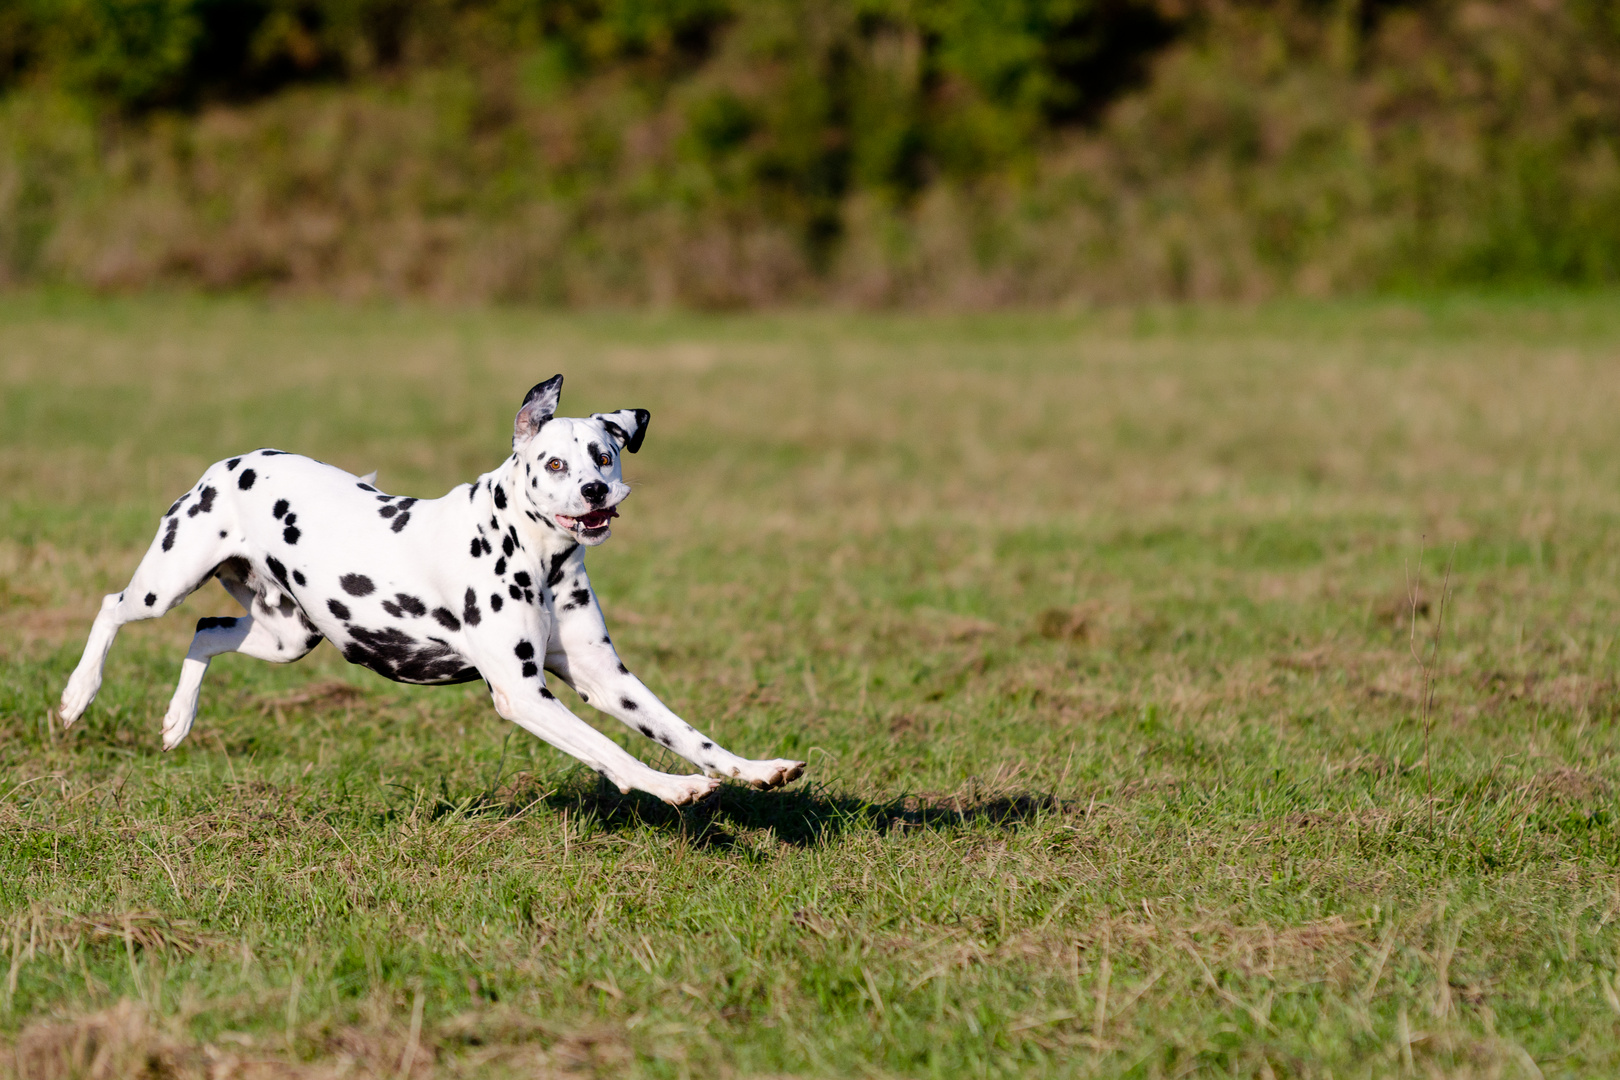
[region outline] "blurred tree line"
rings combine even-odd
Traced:
[[[0,281],[74,280],[112,288],[170,281],[445,297],[746,305],[829,297],[873,304],[980,305],[1152,296],[1245,296],[1457,281],[1610,282],[1620,272],[1620,6],[1612,0],[404,0],[0,0]]]

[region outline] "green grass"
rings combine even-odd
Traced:
[[[1448,299],[976,318],[593,316],[45,294],[0,298],[0,1062],[20,1076],[140,1075],[1054,1076],[1606,1076],[1620,1070],[1620,828],[1615,637],[1620,610],[1620,299],[1612,295]],[[641,405],[654,415],[625,515],[590,567],[625,659],[671,706],[742,754],[807,758],[807,778],[783,793],[724,789],[717,804],[684,813],[617,792],[495,715],[480,687],[406,689],[344,664],[327,645],[296,666],[220,657],[188,742],[163,756],[156,731],[195,616],[231,611],[216,585],[166,619],[125,629],[87,719],[66,734],[48,720],[101,593],[122,587],[165,506],[212,460],[261,444],[310,453],[427,497],[498,462],[524,390],[560,369],[566,414]],[[1420,555],[1427,641],[1452,567],[1427,738],[1407,590]],[[680,764],[608,720],[602,727],[662,768]]]

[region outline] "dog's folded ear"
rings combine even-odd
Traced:
[[[560,373],[531,388],[515,418],[513,444],[515,448],[533,437],[547,421],[553,417],[558,406],[563,379]]]
[[[621,409],[615,412],[593,414],[592,418],[602,422],[610,436],[614,438],[620,448],[630,453],[636,453],[641,447],[650,419],[648,409]]]

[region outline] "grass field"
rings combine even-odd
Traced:
[[[1459,299],[962,319],[596,316],[27,295],[0,301],[0,1060],[17,1076],[933,1076],[1580,1077],[1620,1073],[1620,733],[1620,533],[1620,296]],[[624,516],[590,567],[621,652],[671,706],[742,754],[806,758],[807,777],[782,793],[724,789],[717,803],[682,813],[617,791],[494,715],[481,686],[408,689],[344,664],[329,645],[287,668],[229,655],[214,662],[189,741],[163,756],[156,732],[195,618],[233,610],[214,584],[165,619],[125,629],[87,719],[65,735],[49,718],[101,594],[122,587],[168,503],[216,458],[265,444],[380,473],[385,490],[430,497],[500,461],[524,390],[564,371],[564,414],[642,405],[653,417]],[[657,765],[679,764],[563,693],[569,705]],[[1438,638],[1430,709],[1415,649]]]

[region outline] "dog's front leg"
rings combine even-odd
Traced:
[[[490,681],[494,706],[498,714],[596,770],[626,794],[633,789],[643,790],[674,806],[697,802],[714,790],[719,781],[700,775],[676,775],[654,771],[572,713],[545,688],[543,675],[526,677],[499,676],[480,663],[480,669]]]
[[[759,788],[775,788],[801,776],[805,763],[787,759],[750,760],[732,753],[679,717],[625,667],[612,644],[593,596],[586,592],[560,609],[553,644],[546,657],[546,666],[576,690],[586,702],[699,766],[709,776],[735,779]],[[584,592],[583,568],[577,586]]]

